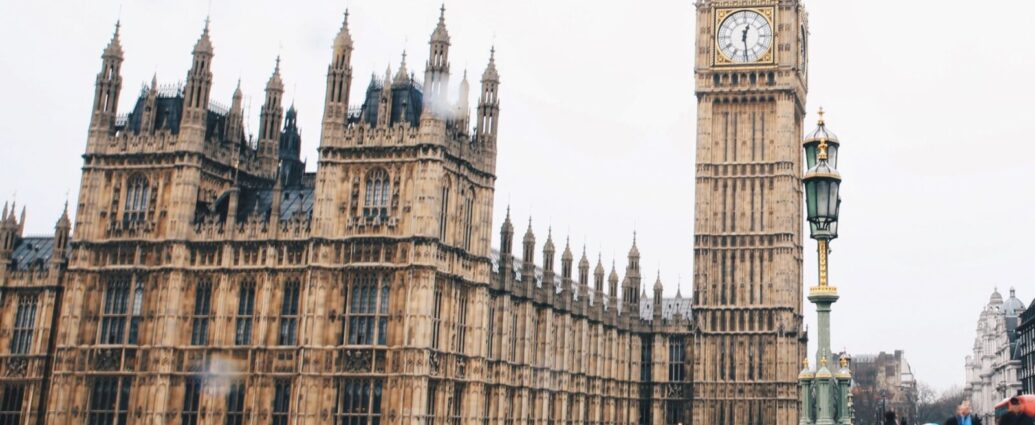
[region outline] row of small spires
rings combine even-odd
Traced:
[[[510,214],[510,207],[508,206],[504,222],[501,227],[501,245],[500,250],[501,256],[506,255],[511,256],[511,244],[514,230]],[[528,264],[533,263],[535,237],[532,228],[532,217],[528,218],[528,226],[523,238],[523,243],[526,251],[521,260]],[[632,245],[628,254],[629,261],[626,272],[632,271],[638,275],[640,253],[637,246],[636,231],[633,231]],[[543,247],[544,256],[549,259],[544,263],[544,269],[553,272],[552,263],[553,255],[556,251],[552,236],[552,226],[548,230],[547,239]],[[570,245],[570,236],[565,241],[565,247],[561,257],[562,262],[574,260]],[[579,270],[588,270],[589,262],[585,244],[583,244],[582,254],[579,264]],[[602,258],[602,254],[598,253],[598,261],[594,269],[594,276],[601,277],[605,274]],[[653,289],[658,299],[663,289],[663,285],[661,281],[659,268]],[[608,278],[608,282],[613,284],[618,282],[615,260],[612,258],[612,266]],[[682,298],[681,289],[681,278],[677,287],[676,298]],[[641,288],[641,297],[646,297],[646,286]],[[597,291],[603,291],[604,288],[596,288]]]

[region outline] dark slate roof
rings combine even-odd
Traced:
[[[51,257],[53,251],[54,241],[54,237],[27,237],[21,239],[14,249],[10,266],[13,270],[24,271],[36,268],[45,268]]]
[[[310,217],[312,213],[314,197],[314,191],[310,188],[300,188],[296,189],[283,189],[279,214],[280,220],[287,220],[299,215]],[[269,217],[274,194],[273,190],[264,189],[262,190],[242,190],[239,200],[238,209],[238,220],[243,220],[257,210],[262,217]]]

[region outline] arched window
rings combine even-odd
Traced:
[[[366,184],[364,210],[364,217],[387,217],[389,201],[391,196],[391,185],[388,174],[385,170],[378,168],[369,173],[366,179]]]
[[[441,242],[445,242],[447,228],[448,216],[449,198],[450,186],[447,178],[446,182],[441,189],[440,199],[441,203],[440,209],[439,238]]]
[[[463,215],[462,217],[464,225],[463,242],[463,248],[466,250],[470,250],[471,246],[473,217],[474,201],[475,193],[473,188],[471,188],[465,192],[463,198],[464,202],[463,209]]]
[[[138,174],[130,177],[126,193],[124,213],[123,220],[128,223],[146,220],[146,218],[150,196],[150,187],[147,178],[142,175]]]

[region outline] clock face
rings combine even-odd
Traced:
[[[768,20],[759,13],[753,10],[741,10],[731,14],[724,19],[718,30],[717,41],[720,52],[731,62],[740,63],[747,63],[756,62],[768,52],[773,43],[773,30]]]

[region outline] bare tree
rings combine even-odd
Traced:
[[[941,423],[955,414],[956,408],[964,399],[963,390],[959,387],[953,387],[944,391],[939,394],[928,385],[924,383],[919,383],[918,388],[918,400],[917,413],[921,423]]]

